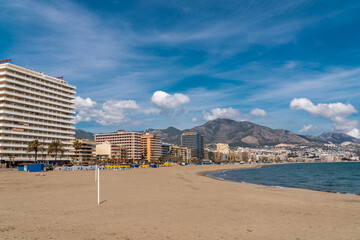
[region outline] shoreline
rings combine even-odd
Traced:
[[[238,165],[237,164],[238,168],[230,168],[214,170],[209,170],[196,173],[201,176],[208,177],[214,179],[215,179],[215,178],[207,176],[206,175],[210,173],[212,173],[224,171],[228,171],[242,169],[246,169],[255,168],[259,166],[259,164],[257,164],[254,166],[251,164],[241,164],[243,165]],[[243,168],[245,167],[243,166],[249,166],[247,167]],[[227,165],[222,165],[225,166]],[[230,165],[233,166],[235,165]],[[226,181],[228,180],[223,180]],[[219,178],[218,180],[220,180]]]
[[[299,189],[303,190],[319,192],[335,194],[351,195],[358,196],[360,197],[360,194],[353,193],[328,191],[313,189],[297,187],[291,187],[274,185],[270,185],[253,183],[242,181],[241,182],[224,179],[216,177],[208,176],[207,174],[219,172],[231,171],[236,170],[240,170],[256,168],[262,167],[265,164],[258,164],[255,166],[244,168],[232,168],[220,170],[209,171],[199,172],[198,174],[204,177],[206,177],[220,181],[231,182],[241,184],[260,186],[273,188],[288,189]],[[264,166],[274,165],[296,164],[305,164],[303,163],[274,163],[272,164],[267,164]],[[351,162],[346,161],[347,162],[321,162],[324,163],[350,163]],[[351,161],[352,164],[357,162],[360,163],[359,161]],[[320,163],[318,162],[308,162],[308,164],[316,163]]]

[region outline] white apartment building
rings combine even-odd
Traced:
[[[179,160],[185,162],[189,162],[191,159],[191,149],[186,147],[174,145],[171,145],[170,148],[170,153],[171,157],[178,158],[175,160]]]
[[[116,133],[100,134],[96,134],[95,136],[95,140],[96,144],[100,144],[106,141],[110,142],[112,144],[116,144],[124,146],[126,150],[127,159],[132,160],[139,160],[141,159],[142,151],[141,138],[141,134],[137,132],[129,132],[122,130],[120,130]]]
[[[0,155],[3,160],[7,160],[9,153],[14,155],[13,161],[34,161],[34,152],[26,152],[29,142],[36,139],[47,144],[55,140],[61,141],[64,145],[65,153],[61,159],[58,155],[58,160],[70,159],[72,144],[71,140],[74,140],[74,128],[75,100],[75,86],[70,85],[65,81],[9,63],[0,64]],[[42,160],[42,153],[38,152],[38,160]],[[47,156],[46,160],[54,160]]]

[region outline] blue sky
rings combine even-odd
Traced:
[[[209,1],[94,1],[69,1],[13,0],[0,2],[0,59],[11,58],[15,64],[56,76],[64,76],[64,80],[77,86],[77,128],[96,133],[114,131],[118,129],[135,130],[173,126],[182,129],[190,128],[218,117],[225,117],[237,120],[246,120],[273,128],[281,128],[304,134],[318,134],[328,131],[346,132],[360,138],[358,127],[360,103],[360,14],[360,1],[354,1]]]

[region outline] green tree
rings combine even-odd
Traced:
[[[10,154],[8,155],[9,161],[9,167],[13,166],[12,165],[12,159],[13,161],[15,157],[14,154]]]
[[[150,153],[149,162],[148,160],[149,164],[152,160],[155,154],[154,155],[154,150],[151,150]]]
[[[112,155],[110,161],[111,164],[115,164],[115,157],[116,156]]]
[[[73,146],[75,150],[76,160],[79,161],[78,156],[79,158],[78,154],[78,150],[81,149],[82,145],[82,144],[79,140],[75,140],[73,143]]]
[[[147,158],[147,154],[148,154],[146,145],[143,149],[142,156],[141,155],[141,160],[144,162],[146,162]]]
[[[30,142],[29,143],[26,151],[29,152],[35,152],[35,162],[36,164],[37,160],[38,153],[40,150],[41,152],[43,147],[41,142],[37,139],[36,139]]]
[[[55,162],[57,158],[57,156],[58,154],[63,155],[65,151],[65,150],[62,143],[58,140],[54,140],[56,141],[52,141],[49,145],[47,150],[48,152],[48,154],[54,154],[55,156]]]

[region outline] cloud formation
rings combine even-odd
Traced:
[[[308,111],[310,113],[314,115],[318,115],[327,118],[331,118],[341,116],[348,116],[353,114],[358,112],[357,111],[352,104],[345,104],[338,102],[337,103],[323,104],[320,103],[316,105],[313,104],[309,99],[305,98],[296,98],[291,101],[290,106],[291,109],[302,110]]]
[[[358,112],[353,105],[349,104],[344,104],[339,102],[326,104],[320,103],[316,105],[306,98],[294,98],[290,104],[290,108],[296,110],[304,110],[310,113],[315,116],[320,116],[329,119],[333,122],[334,130],[337,131],[344,132],[354,137],[359,137],[359,130],[357,129],[358,121],[346,118]]]
[[[182,108],[182,104],[183,105],[190,102],[190,98],[187,95],[179,93],[176,93],[172,95],[167,93],[163,91],[156,91],[151,98],[151,100],[154,104],[163,109],[178,109]]]
[[[302,127],[303,128],[299,130],[299,133],[304,133],[308,132],[312,130],[319,130],[319,128],[315,126],[311,125],[313,124],[307,124],[309,125],[305,125]]]
[[[147,109],[143,109],[133,100],[109,100],[101,104],[97,103],[89,98],[84,99],[78,96],[77,95],[75,103],[77,114],[75,118],[76,122],[87,122],[94,121],[102,125],[109,125],[122,123],[131,120],[127,117],[137,113],[150,114],[158,114],[160,110],[153,108]]]
[[[209,112],[203,112],[203,116],[204,120],[209,121],[214,120],[218,118],[226,118],[236,120],[241,120],[240,115],[241,117],[241,112],[238,110],[231,107],[227,108],[215,108],[210,110],[210,114]]]
[[[266,116],[266,114],[267,114],[265,110],[258,108],[254,108],[256,109],[251,110],[250,114],[254,115],[255,116]]]

